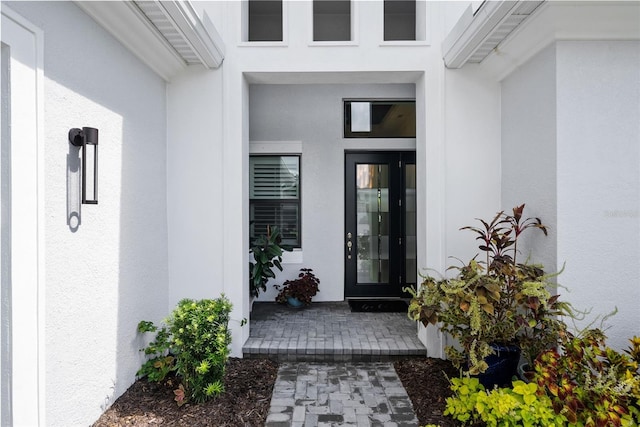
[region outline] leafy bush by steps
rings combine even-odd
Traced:
[[[161,381],[171,372],[175,371],[182,383],[174,392],[179,405],[191,400],[200,403],[223,392],[223,379],[225,366],[228,358],[231,337],[228,326],[232,304],[223,296],[214,300],[205,299],[197,301],[185,299],[180,302],[166,321],[166,325],[159,328],[151,322],[143,321],[138,324],[138,332],[157,332],[155,339],[143,350],[150,358],[142,366],[137,375],[155,382]]]

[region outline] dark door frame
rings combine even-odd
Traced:
[[[357,151],[347,150],[345,154],[345,234],[344,251],[345,273],[345,298],[399,298],[409,296],[401,289],[416,283],[406,283],[406,214],[406,191],[405,172],[407,163],[415,165],[416,160],[415,151]],[[357,164],[387,164],[389,169],[389,215],[388,222],[389,278],[388,283],[358,283],[357,259],[358,255],[356,188],[356,168]]]

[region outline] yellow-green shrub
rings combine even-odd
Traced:
[[[157,332],[156,340],[148,345],[143,351],[151,357],[138,372],[138,376],[142,377],[146,376],[150,381],[162,381],[169,372],[175,371],[182,383],[175,393],[179,405],[188,400],[202,402],[223,392],[223,378],[231,341],[231,337],[228,326],[232,304],[222,295],[216,300],[205,299],[197,301],[186,299],[180,301],[166,322],[166,326],[159,329],[150,322],[140,322],[137,329],[141,332]]]
[[[521,381],[513,381],[513,388],[497,388],[487,392],[476,377],[453,378],[450,386],[455,395],[447,399],[447,406],[444,413],[465,424],[484,422],[488,427],[507,426],[523,426],[527,427],[540,426],[549,427],[566,425],[566,418],[562,415],[555,414],[551,401],[546,395],[537,395],[538,388],[535,383],[525,383]]]

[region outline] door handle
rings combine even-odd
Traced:
[[[352,257],[351,252],[353,244],[351,240],[352,236],[352,233],[348,232],[350,233],[347,233],[347,241],[346,245],[347,247],[347,259],[351,259]]]

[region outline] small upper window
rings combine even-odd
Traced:
[[[416,118],[415,101],[361,101],[352,100],[344,102],[344,138],[416,138]]]
[[[248,0],[248,41],[283,41],[283,4],[282,0]]]
[[[384,0],[384,41],[416,41],[416,0]]]
[[[351,41],[351,0],[313,0],[313,41]]]

